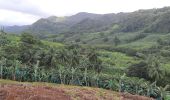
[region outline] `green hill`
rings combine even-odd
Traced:
[[[31,25],[25,26],[6,27],[7,34],[0,34],[0,78],[7,79],[26,82],[45,82],[69,85],[87,86],[107,89],[115,91],[127,92],[133,94],[141,95],[159,99],[163,99],[167,97],[169,89],[170,77],[170,41],[169,14],[170,10],[169,6],[164,8],[143,10],[128,13],[106,14],[79,13],[75,15],[62,17],[57,17],[53,16],[41,19]],[[23,34],[8,34],[11,32],[17,32]]]
[[[119,27],[116,29],[111,31],[116,32],[128,32],[143,31],[149,33],[166,33],[170,32],[169,27],[169,16],[170,8],[168,7],[163,7],[165,8],[154,9],[144,10],[140,10],[133,12],[129,13],[105,14],[95,14],[82,12],[75,15],[62,17],[58,17],[52,16],[47,18],[43,18],[39,20],[31,25],[27,26],[23,26],[23,29],[20,28],[22,27],[18,27],[18,32],[24,31],[28,31],[32,33],[39,34],[39,33],[43,34],[46,33],[50,34],[69,33],[75,33],[73,34],[82,33],[88,33],[104,31],[109,30],[114,26],[116,25]],[[7,26],[6,31],[13,32],[17,32],[17,26],[8,28]]]

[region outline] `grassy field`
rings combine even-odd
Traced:
[[[98,51],[99,57],[103,62],[104,67],[103,68],[103,73],[109,75],[121,74],[119,73],[123,74],[124,73],[124,69],[125,70],[131,65],[136,63],[140,61],[140,60],[137,59],[133,57],[127,56],[126,54],[118,52],[112,52],[104,50],[100,51]]]

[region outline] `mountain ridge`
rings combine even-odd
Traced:
[[[96,14],[84,12],[81,12],[71,16],[59,17],[55,16],[51,16],[47,18],[41,18],[31,25],[23,26],[18,26],[6,27],[6,31],[10,33],[10,32],[14,33],[29,32],[35,34],[51,34],[70,33],[83,33],[87,32],[87,33],[104,31],[108,30],[115,25],[117,25],[120,27],[115,31],[118,32],[131,32],[142,31],[148,33],[156,32],[157,33],[162,33],[160,32],[166,33],[170,32],[170,28],[168,26],[170,21],[169,19],[170,7],[165,7],[163,8],[156,9],[142,10],[138,10],[133,12],[127,13],[120,13],[114,14],[116,13],[104,14]]]

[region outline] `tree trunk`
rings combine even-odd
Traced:
[[[3,77],[3,66],[1,64],[0,71],[1,69],[0,75],[1,73],[1,80]]]

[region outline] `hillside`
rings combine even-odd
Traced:
[[[28,33],[24,33],[20,35],[8,34],[0,34],[0,43],[1,41],[0,50],[1,50],[0,55],[1,59],[0,60],[0,77],[4,79],[9,79],[18,81],[29,82],[45,82],[61,84],[83,86],[95,87],[107,89],[117,91],[127,92],[132,94],[136,94],[156,98],[169,98],[169,77],[170,73],[169,66],[170,66],[169,59],[169,34],[140,34],[136,36],[136,33],[127,33],[127,36],[131,36],[128,43],[123,43],[116,45],[114,44],[113,46],[104,44],[96,45],[77,44],[73,42],[68,44],[49,41],[40,39]],[[127,39],[125,35],[118,34],[116,38]],[[150,71],[154,71],[153,76],[149,76],[152,75]],[[161,94],[165,91],[165,95]],[[154,81],[157,80],[157,82]]]
[[[134,12],[126,13],[121,13],[113,14],[115,13],[109,14],[95,14],[83,12],[70,16],[59,17],[53,16],[46,18],[39,19],[39,20],[31,25],[20,27],[16,27],[18,26],[6,28],[6,31],[13,32],[18,32],[26,31],[31,32],[37,34],[41,33],[42,34],[50,34],[69,33],[76,33],[74,34],[81,33],[87,33],[103,31],[109,30],[113,29],[111,28],[116,25],[119,27],[115,29],[117,30],[112,30],[114,32],[132,32],[141,31],[149,33],[154,33],[152,32],[159,33],[166,33],[170,32],[169,27],[169,16],[170,10],[169,6],[164,8],[155,9],[143,10],[139,10]]]
[[[20,26],[14,25],[16,26],[9,26],[5,27],[5,32],[14,34],[18,34],[22,32],[28,28],[29,26],[30,25]]]
[[[169,17],[170,7],[164,7],[166,8],[143,10],[128,13],[106,14],[95,14],[83,12],[75,15],[62,17],[51,16],[47,18],[42,18],[31,25],[25,26],[18,26],[6,27],[9,31],[1,29],[0,40],[0,78],[13,80],[17,81],[28,82],[44,82],[68,85],[72,85],[90,87],[95,87],[115,91],[127,92],[131,94],[152,97],[156,99],[169,99],[170,93],[170,42]],[[16,32],[20,34],[10,34],[10,31]],[[78,97],[82,94],[74,94]],[[95,92],[97,96],[101,93]],[[92,95],[87,94],[90,98]],[[34,85],[33,88],[37,89]],[[22,31],[26,31],[23,34]],[[86,92],[82,93],[86,95]]]
[[[51,16],[47,18],[42,18],[37,21],[31,25],[23,26],[15,26],[7,27],[6,26],[5,31],[11,33],[20,33],[25,32],[33,34],[38,37],[49,41],[67,43],[65,44],[76,42],[74,43],[89,45],[108,45],[113,46],[118,43],[115,43],[115,37],[119,39],[118,47],[125,47],[138,49],[149,48],[156,44],[158,39],[162,38],[162,39],[167,36],[170,31],[169,24],[169,16],[170,8],[168,7],[163,7],[165,8],[154,9],[144,10],[140,10],[133,12],[128,13],[106,14],[95,14],[83,12],[70,16],[61,17]]]
[[[0,100],[117,100],[121,99],[122,100],[151,100],[153,99],[141,96],[133,95],[125,93],[126,94],[120,94],[117,92],[96,88],[72,86],[64,85],[59,85],[47,83],[41,83],[37,82],[31,83],[26,83],[13,81],[5,80],[0,80]]]

